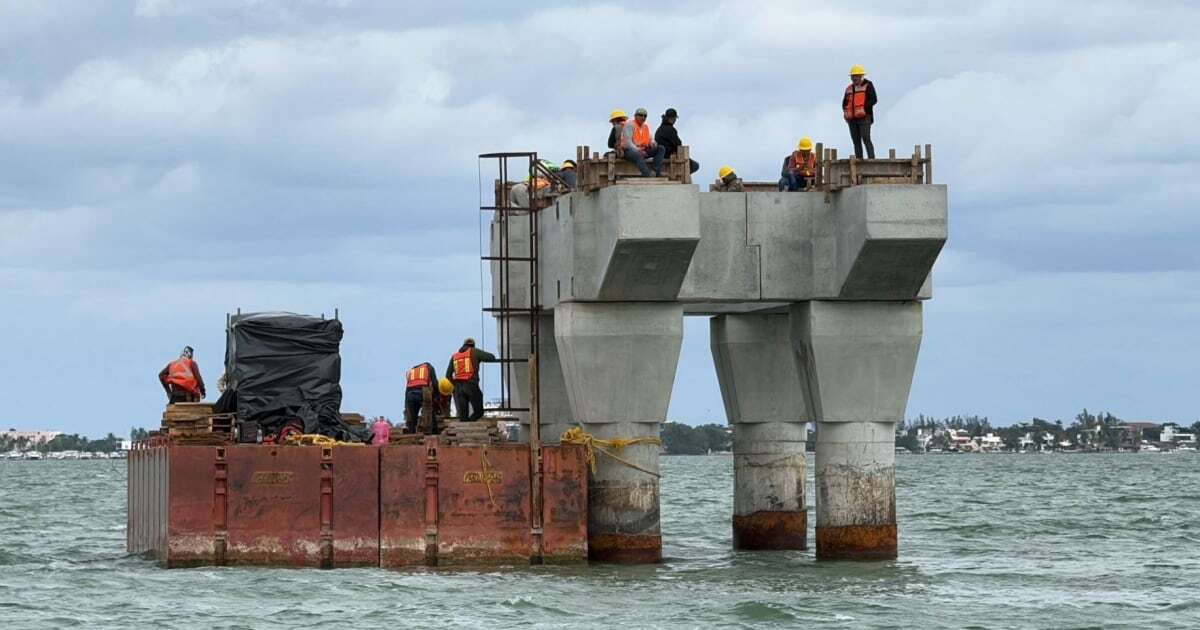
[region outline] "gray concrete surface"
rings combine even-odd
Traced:
[[[710,343],[727,417],[733,428],[734,487],[733,534],[735,547],[747,549],[806,549],[805,462],[806,423],[808,419],[803,389],[790,334],[790,316],[783,314],[732,314],[713,317],[710,321]]]
[[[894,424],[903,419],[922,335],[921,302],[839,302],[813,301],[796,304],[791,309],[792,339],[797,351],[801,375],[816,425],[815,471],[817,558],[888,558],[896,555]]]
[[[765,540],[793,532],[804,512],[804,421],[816,425],[817,557],[889,557],[895,553],[894,460],[892,428],[904,415],[921,337],[921,300],[932,297],[932,267],[947,238],[947,188],[941,185],[877,185],[852,187],[826,197],[824,193],[700,193],[694,185],[621,185],[563,196],[539,213],[540,299],[545,311],[543,340],[552,329],[561,373],[543,343],[543,427],[552,434],[569,419],[601,439],[657,436],[665,418],[679,353],[684,313],[718,315],[712,322],[712,349],[727,414],[735,436],[735,519],[766,513]],[[590,534],[612,543],[622,537],[658,538],[658,479],[602,457],[592,482]],[[639,467],[657,472],[658,447],[634,446],[621,454]],[[512,264],[510,305],[527,305],[528,278],[520,264]],[[527,218],[514,217],[510,239],[513,256],[527,253]],[[513,351],[528,351],[528,341],[514,336]],[[493,264],[493,304],[498,303],[497,265]]]
[[[666,417],[682,342],[682,307],[674,303],[573,303],[562,303],[555,308],[555,335],[573,417],[589,433],[601,439],[619,438],[658,437],[659,427]],[[633,544],[653,546],[656,559],[661,553],[659,514],[658,445],[644,444],[623,448],[618,455],[632,466],[603,455],[597,457],[597,468],[589,482],[589,539],[593,556],[607,560],[613,545]]]

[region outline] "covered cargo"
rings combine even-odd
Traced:
[[[184,446],[156,437],[137,444],[128,459],[128,547],[131,552],[151,554],[167,567],[207,565],[256,565],[310,567],[513,564],[537,562],[585,562],[587,555],[587,468],[584,448],[576,445],[542,446],[542,530],[533,530],[529,445],[447,446],[430,437],[423,444],[370,447],[354,445],[318,446],[274,446],[262,445]]]
[[[225,362],[226,380],[230,392],[223,399],[235,398],[238,421],[256,422],[267,433],[277,433],[285,423],[296,422],[303,433],[327,435],[341,440],[361,442],[368,438],[366,429],[348,426],[341,418],[340,409],[342,399],[340,346],[343,330],[340,320],[287,313],[240,313],[229,316]]]

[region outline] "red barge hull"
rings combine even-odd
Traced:
[[[158,437],[135,445],[128,458],[127,545],[129,552],[151,554],[165,567],[240,565],[325,568],[379,566],[506,565],[585,562],[587,558],[587,467],[584,447],[569,445],[542,446],[541,532],[534,529],[529,445],[447,446],[430,437],[423,444],[378,446],[177,445]]]

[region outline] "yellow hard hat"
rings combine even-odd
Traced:
[[[442,395],[450,395],[453,391],[453,384],[448,378],[443,377],[438,380],[439,390]]]
[[[560,170],[568,169],[572,169],[576,168],[576,163],[572,160],[568,159],[563,161],[562,165],[560,166]]]
[[[611,122],[619,118],[628,118],[627,114],[623,110],[619,109],[614,109],[610,114],[610,122]]]
[[[724,179],[730,175],[735,173],[733,167],[726,165],[719,168],[718,174],[720,179]]]
[[[849,73],[851,76],[860,75],[865,75],[866,73],[865,69],[862,65],[858,64],[854,64],[851,68]]]
[[[811,138],[807,136],[803,136],[799,141],[797,148],[799,151],[812,150],[813,148],[813,142]]]

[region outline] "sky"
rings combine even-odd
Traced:
[[[1085,406],[1130,420],[1195,421],[1200,341],[1200,124],[1200,4],[1188,2],[859,2],[844,5],[785,2],[358,2],[353,0],[53,1],[0,3],[0,426],[99,434],[156,425],[165,398],[155,375],[187,343],[213,389],[223,361],[225,314],[238,309],[340,314],[347,332],[342,346],[344,409],[401,417],[404,369],[426,359],[440,369],[466,334],[492,347],[494,328],[481,320],[479,152],[529,149],[562,160],[579,144],[603,145],[611,108],[678,109],[680,133],[708,182],[726,162],[747,179],[768,180],[801,134],[849,153],[850,141],[838,107],[850,64],[864,64],[880,95],[873,135],[878,149],[933,144],[936,182],[949,185],[950,239],[937,264],[908,415],[981,414],[1002,425],[1037,417],[1068,420]],[[688,318],[669,418],[693,424],[725,420],[703,318]]]

